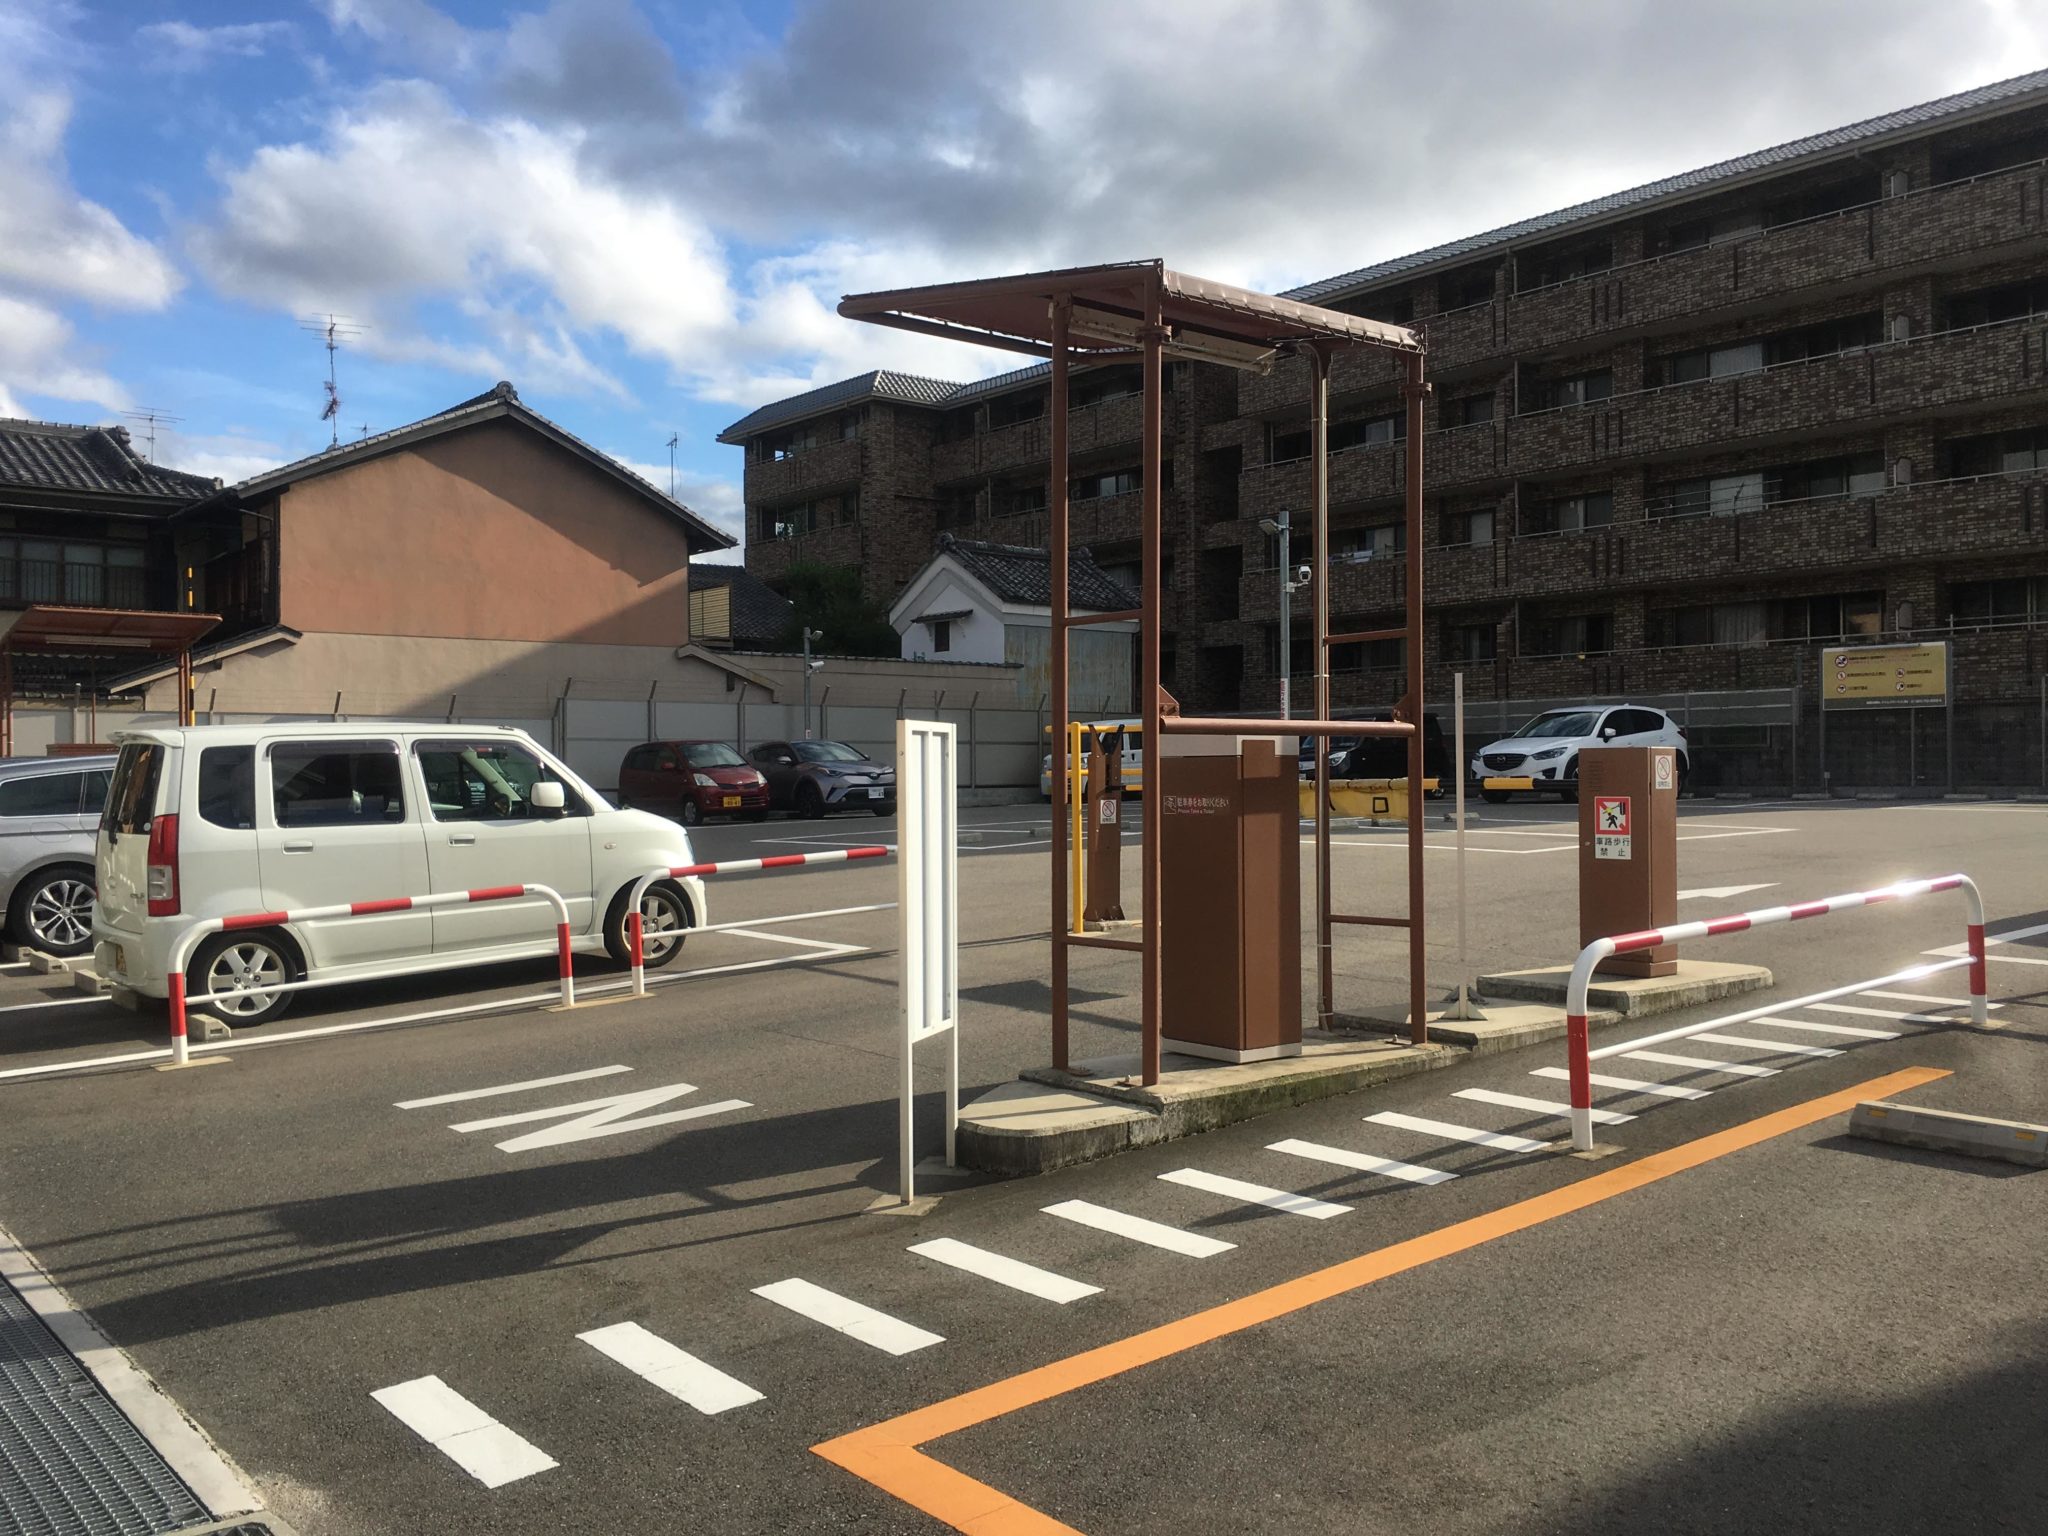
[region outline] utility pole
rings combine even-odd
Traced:
[[[824,638],[823,632],[814,630],[806,623],[802,629],[803,661],[803,734],[806,740],[812,736],[811,715],[812,674],[824,665],[822,660],[813,660],[811,647],[813,641]]]

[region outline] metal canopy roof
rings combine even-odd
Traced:
[[[1267,368],[1276,350],[1311,342],[1421,353],[1423,344],[1414,331],[1169,270],[1156,259],[847,296],[838,308],[844,316],[983,345],[1044,356],[1050,354],[1052,300],[1064,296],[1073,302],[1070,347],[1076,357],[1127,355],[1135,351],[1150,289],[1156,284],[1163,319],[1171,333],[1165,352],[1240,367]]]
[[[36,605],[12,613],[0,613],[0,649],[89,653],[99,651],[179,652],[222,622],[217,614]]]

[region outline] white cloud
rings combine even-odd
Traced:
[[[216,434],[189,434],[172,427],[159,426],[154,461],[165,466],[233,484],[284,463],[295,457],[259,433],[231,430]],[[142,428],[131,426],[138,451],[143,451]]]
[[[292,30],[288,22],[270,21],[202,27],[180,19],[148,24],[137,29],[136,42],[149,66],[177,71],[198,70],[222,58],[252,58],[262,56],[270,47],[289,38]]]
[[[741,487],[737,481],[679,468],[675,476],[675,497],[707,521],[737,539],[744,538],[744,507]],[[620,455],[612,455],[625,467],[662,490],[667,491],[671,482],[668,464],[639,460]],[[737,551],[719,557],[736,558]]]
[[[77,359],[78,345],[71,323],[57,311],[0,293],[0,402],[6,402],[0,414],[17,415],[30,414],[21,402],[28,396],[40,396],[100,407],[108,415],[119,411],[126,394],[111,376]]]

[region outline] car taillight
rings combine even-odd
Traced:
[[[178,856],[178,817],[174,814],[160,814],[153,819],[149,833],[146,883],[148,916],[176,916],[180,911]]]

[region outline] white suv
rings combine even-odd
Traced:
[[[152,998],[166,997],[168,955],[195,920],[533,883],[552,887],[566,899],[575,948],[627,958],[626,907],[634,881],[651,869],[694,863],[688,832],[663,817],[616,809],[524,732],[502,728],[353,722],[147,729],[116,733],[119,752],[95,850],[99,897],[93,921],[95,969],[115,987]],[[308,977],[363,978],[551,953],[554,918],[539,897],[250,928],[211,936],[199,944],[187,968],[187,994],[244,993],[200,1004],[240,1026],[266,1022],[282,1013],[294,993],[247,990]],[[651,884],[642,908],[645,964],[665,964],[682,950],[681,931],[707,920],[702,882],[689,878]]]
[[[1578,753],[1584,748],[1608,746],[1670,746],[1678,749],[1678,791],[1683,794],[1689,777],[1689,749],[1684,730],[1661,710],[1625,704],[1557,709],[1538,715],[1514,735],[1480,748],[1468,766],[1473,779],[1528,777],[1536,790],[1556,789],[1566,801],[1576,801],[1578,793]],[[1509,790],[1481,788],[1486,801],[1498,804],[1509,797]]]

